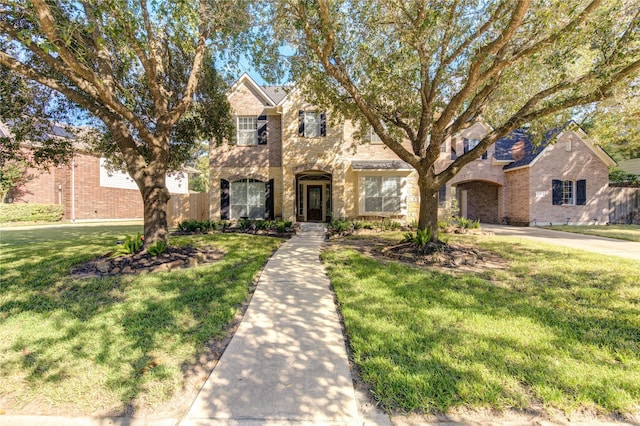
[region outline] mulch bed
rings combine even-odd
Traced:
[[[78,266],[72,270],[72,275],[80,277],[97,277],[158,272],[159,271],[168,271],[212,263],[223,258],[225,253],[219,249],[206,246],[199,248],[191,246],[175,247],[170,245],[162,255],[154,256],[143,252],[130,255],[123,255],[114,257],[114,253],[109,253]]]

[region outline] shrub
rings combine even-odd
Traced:
[[[479,229],[480,227],[480,223],[479,219],[474,221],[463,217],[458,217],[456,221],[457,221],[457,225],[461,228],[466,229]]]
[[[331,222],[330,222],[329,226],[336,232],[339,233],[343,233],[348,231],[351,229],[351,225],[349,221],[345,220],[335,220]]]
[[[404,233],[404,242],[410,242],[414,243],[417,247],[421,248],[431,241],[433,234],[432,228],[428,228],[424,229],[418,229],[415,233],[411,232]]]
[[[0,222],[12,222],[33,221],[56,222],[61,221],[64,211],[64,206],[59,204],[29,204],[15,203],[13,204],[0,204]]]
[[[158,241],[153,245],[148,248],[148,253],[152,256],[157,256],[163,253],[167,250],[168,246],[166,242],[162,241]]]
[[[292,221],[276,220],[274,224],[274,228],[271,228],[276,230],[276,232],[282,233],[287,231],[292,225]]]
[[[127,236],[125,240],[117,249],[117,253],[126,254],[134,254],[138,252],[141,248],[143,243],[143,237],[139,232],[135,237]]]

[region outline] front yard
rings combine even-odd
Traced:
[[[368,255],[339,242],[325,250],[323,258],[336,293],[359,376],[386,409],[396,412],[439,413],[463,410],[544,408],[604,414],[627,415],[640,412],[640,262],[491,236],[452,236],[451,242],[472,243],[503,257],[506,262],[502,268],[488,268],[462,272],[455,269],[418,267]],[[363,246],[374,246],[373,237],[356,237],[365,239]]]
[[[598,236],[631,241],[640,242],[640,225],[585,225],[579,226],[563,225],[561,226],[544,227],[548,229],[563,231],[581,234]]]
[[[192,399],[181,400],[181,393],[197,391],[207,375],[196,367],[206,358],[218,356],[211,348],[228,334],[228,327],[247,299],[254,277],[282,240],[273,238],[233,234],[222,234],[173,238],[172,244],[211,245],[227,252],[223,259],[207,266],[152,274],[80,279],[69,275],[72,266],[112,250],[116,241],[142,230],[141,226],[107,226],[103,227],[70,227],[30,231],[2,230],[0,245],[0,409],[8,414],[25,413],[80,415],[152,414],[170,416],[187,409]]]

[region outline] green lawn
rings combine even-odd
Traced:
[[[468,273],[417,268],[391,262],[379,262],[346,247],[328,249],[323,255],[342,313],[357,369],[375,397],[389,410],[404,412],[449,412],[457,408],[486,409],[526,408],[540,405],[570,412],[584,408],[602,413],[631,413],[640,411],[640,262],[498,237],[453,236],[450,241],[475,241],[480,246],[500,254],[508,261],[507,269]]]
[[[640,242],[640,225],[587,225],[583,226],[563,225],[561,226],[544,227],[548,229],[563,231],[581,234],[598,236],[631,241]]]
[[[207,266],[165,273],[95,279],[76,279],[69,276],[70,266],[112,250],[115,241],[143,230],[140,226],[105,226],[101,227],[71,227],[29,231],[3,230],[0,235],[0,398],[0,408],[10,413],[25,409],[31,413],[30,404],[45,412],[70,414],[113,413],[123,412],[129,407],[142,407],[152,411],[161,407],[184,383],[183,371],[202,353],[209,339],[223,337],[230,322],[247,296],[249,287],[257,273],[281,241],[274,238],[229,234],[173,238],[173,244],[208,244],[222,248],[228,253],[222,261]]]

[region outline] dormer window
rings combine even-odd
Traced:
[[[480,143],[480,139],[469,139],[465,138],[463,142],[464,146],[464,153],[466,153],[472,150]],[[487,151],[485,151],[479,159],[487,159],[488,155]]]

